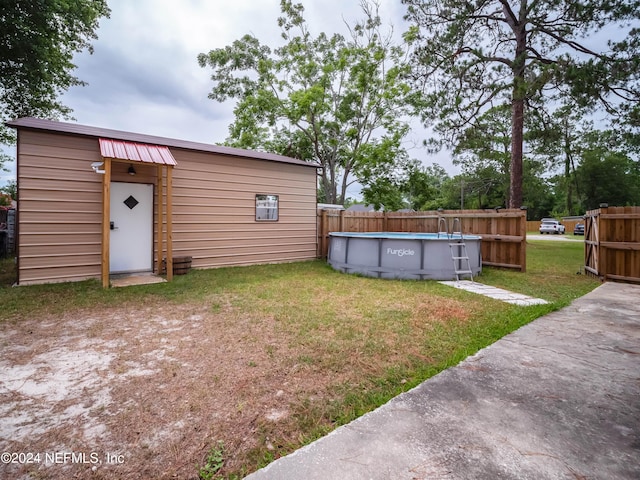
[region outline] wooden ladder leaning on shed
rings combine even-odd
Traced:
[[[449,244],[451,256],[454,266],[454,270],[456,277],[456,281],[460,281],[460,275],[469,275],[472,282],[474,281],[466,244],[462,230],[460,218],[456,217],[453,220],[452,231],[449,233],[448,222],[444,217],[439,217],[438,235],[444,232],[449,240]],[[466,269],[464,269],[463,264],[466,260]],[[444,225],[444,230],[440,229],[442,224]],[[457,225],[458,230],[455,229]]]

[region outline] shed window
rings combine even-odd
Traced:
[[[256,194],[256,221],[278,221],[278,195],[262,194]]]

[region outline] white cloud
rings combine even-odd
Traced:
[[[264,44],[276,47],[281,41],[277,19],[281,14],[279,0],[135,0],[110,0],[111,18],[101,20],[93,55],[84,52],[76,56],[76,76],[89,85],[71,88],[62,98],[62,102],[73,109],[73,117],[81,124],[209,143],[223,142],[228,134],[228,127],[233,120],[233,103],[221,104],[207,98],[211,88],[210,71],[197,65],[197,54],[228,45],[250,32]],[[345,21],[351,23],[361,18],[360,0],[305,0],[305,17],[313,34],[346,32]],[[402,18],[404,9],[398,0],[382,0],[380,13],[385,25],[393,24],[395,33],[399,34],[405,29]],[[438,162],[450,170],[449,157],[443,156]],[[416,158],[424,158],[424,152],[415,149],[409,153]],[[420,126],[416,127],[415,142],[421,143]]]

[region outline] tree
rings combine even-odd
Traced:
[[[530,115],[531,125],[525,137],[535,155],[546,160],[551,171],[561,166],[563,173],[558,185],[564,194],[564,201],[562,205],[557,205],[558,209],[568,215],[577,215],[581,208],[579,204],[580,191],[575,173],[583,146],[582,141],[588,132],[594,129],[593,122],[583,120],[585,113],[582,109],[572,105],[564,104],[558,108],[550,115],[543,111],[534,112]]]
[[[463,174],[459,177],[461,208],[491,208],[508,205],[510,177],[509,172],[511,139],[509,121],[510,109],[506,106],[492,107],[478,117],[472,126],[465,129],[457,138],[457,143],[453,151],[453,162],[462,168]],[[550,128],[545,123],[545,128],[539,126],[535,129],[538,151],[528,152],[534,154],[523,157],[523,200],[528,209],[529,218],[543,218],[553,207],[554,197],[547,182],[543,177],[546,163],[540,160],[542,151],[556,166],[558,149],[549,148],[549,144],[555,146],[559,137],[558,131]],[[528,139],[533,128],[528,126]]]
[[[585,210],[597,208],[602,203],[619,206],[640,204],[640,163],[634,160],[623,150],[616,147],[616,138],[610,131],[602,132],[595,131],[589,134],[585,139],[586,146],[582,149],[580,166],[576,170],[576,176],[583,196],[582,205]]]
[[[270,151],[316,162],[324,167],[320,181],[321,196],[326,203],[343,203],[348,185],[365,177],[365,170],[385,166],[390,169],[404,152],[401,142],[408,132],[408,126],[403,116],[409,112],[406,99],[412,91],[402,78],[408,70],[406,49],[393,45],[390,33],[382,33],[377,4],[361,3],[365,18],[349,28],[349,39],[337,34],[328,37],[324,32],[312,37],[303,15],[303,5],[281,0],[282,17],[278,19],[285,45],[273,50],[251,35],[246,35],[229,46],[198,55],[199,66],[212,68],[214,86],[209,97],[220,102],[235,98],[235,121],[230,127],[229,145]]]
[[[383,177],[369,183],[361,189],[364,204],[373,205],[376,211],[384,210],[392,212],[408,207],[403,197],[400,184],[387,177]]]
[[[395,211],[406,208],[412,209],[417,211],[424,210],[440,197],[442,186],[449,177],[441,166],[437,164],[424,167],[419,160],[404,158],[396,164],[396,168],[391,171],[381,168],[374,172],[368,171],[362,191],[363,199],[366,204],[373,204],[378,211],[383,205],[386,211]]]
[[[401,188],[409,207],[416,211],[425,210],[429,210],[434,203],[440,197],[443,185],[449,178],[445,170],[438,164],[434,164],[430,166],[423,166],[415,161],[407,170],[406,180],[402,183]]]
[[[461,177],[461,198],[467,192],[477,197],[478,201],[473,206],[477,208],[504,206],[508,203],[510,130],[508,124],[508,109],[503,106],[491,108],[478,117],[477,121],[459,134],[453,152],[453,164],[461,167],[463,172],[468,178]],[[461,209],[465,203],[461,201]]]
[[[435,210],[440,208],[445,209],[459,209],[464,202],[465,207],[468,206],[463,193],[469,180],[469,176],[465,174],[461,174],[453,177],[452,178],[448,177],[442,181],[437,197],[425,205],[425,210]]]
[[[5,166],[5,165],[14,159],[11,156],[7,154],[0,148],[0,172],[5,172],[9,171]],[[2,130],[3,126],[0,126],[0,137],[2,134]]]
[[[460,187],[462,175],[452,179],[440,165],[436,164],[424,167],[418,160],[411,160],[404,163],[392,176],[385,174],[373,178],[362,190],[365,202],[376,206],[383,205],[388,212],[405,208],[409,208],[416,211],[433,210],[440,208],[455,209],[460,207]]]
[[[529,161],[525,158],[523,165],[524,169],[523,196],[525,204],[527,208],[527,218],[530,220],[536,220],[550,216],[551,212],[554,208],[554,202],[556,199],[555,191],[549,181],[545,176],[544,164],[538,161]]]
[[[100,18],[109,16],[110,11],[105,0],[46,1],[42,0],[15,0],[0,2],[0,106],[2,110],[0,126],[0,143],[9,144],[14,142],[13,132],[4,126],[4,122],[17,117],[30,116],[45,118],[69,117],[70,109],[58,100],[59,95],[72,86],[84,84],[71,73],[75,66],[72,61],[74,53],[87,49],[92,52],[90,40],[97,38],[95,33]]]
[[[9,196],[12,200],[17,200],[17,182],[14,180],[9,180],[4,186],[0,187],[0,192],[5,194]]]
[[[509,207],[516,208],[522,204],[523,150],[526,107],[539,107],[556,95],[570,98],[582,107],[603,106],[609,114],[632,116],[637,113],[640,96],[638,81],[640,62],[640,29],[627,27],[630,22],[636,22],[640,14],[640,2],[626,0],[598,1],[522,0],[518,1],[498,0],[402,0],[408,7],[406,18],[415,24],[405,36],[415,43],[414,81],[425,94],[421,106],[424,120],[436,122],[436,131],[443,135],[443,141],[453,145],[458,134],[471,124],[490,107],[507,104],[511,109],[511,134]],[[608,41],[605,49],[598,50],[591,46],[590,39],[604,28],[616,29],[616,35],[628,29],[628,36],[620,41]]]

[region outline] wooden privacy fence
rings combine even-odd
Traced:
[[[460,219],[462,231],[465,234],[481,235],[482,239],[482,265],[494,266],[517,269],[524,272],[526,268],[526,210],[457,210],[410,212],[350,212],[342,210],[319,209],[317,213],[318,251],[318,258],[327,258],[330,232],[410,232],[429,233],[438,232],[440,217],[448,222],[450,231],[455,217]]]
[[[640,207],[611,207],[588,211],[585,217],[585,271],[604,280],[614,280],[640,283]]]

